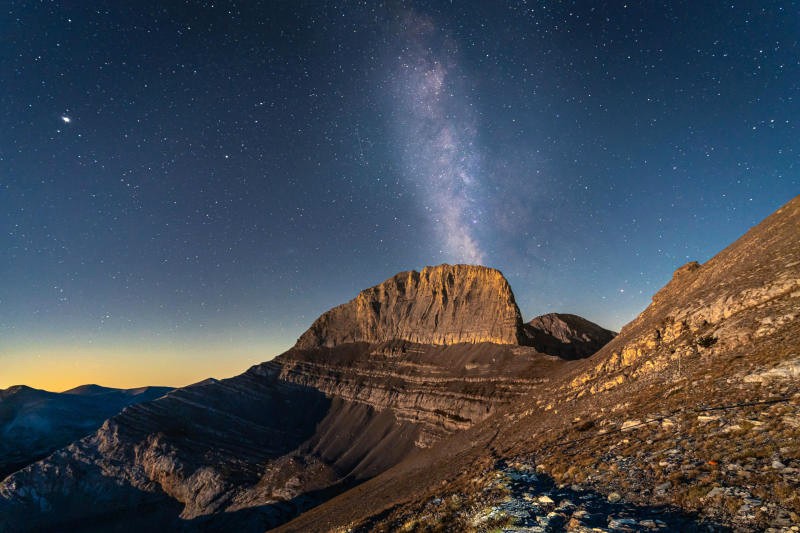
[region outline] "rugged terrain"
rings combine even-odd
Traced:
[[[46,528],[105,531],[150,527],[219,530],[349,531],[628,530],[789,530],[800,525],[800,387],[800,324],[800,198],[796,198],[704,265],[688,263],[654,296],[652,304],[616,336],[573,315],[543,315],[524,325],[507,283],[498,271],[481,267],[443,265],[395,276],[320,317],[290,351],[233,379],[203,382],[129,408],[105,422],[97,432],[8,477],[0,486],[0,531]]]
[[[171,390],[167,387],[146,387],[134,389],[116,389],[89,385],[85,385],[62,393],[55,393],[23,386],[15,386],[0,391],[0,480],[15,471],[44,457],[75,440],[95,431],[104,421],[127,406],[152,400]]]
[[[10,476],[0,487],[0,527],[10,530],[64,526],[80,530],[114,526],[141,527],[153,522],[191,528],[263,530],[281,524],[309,508],[431,448],[454,433],[465,430],[549,381],[568,361],[547,353],[572,343],[581,347],[599,331],[609,339],[614,335],[589,322],[559,333],[563,340],[536,348],[535,335],[550,339],[552,331],[539,331],[539,323],[524,325],[508,284],[500,272],[485,267],[443,265],[396,275],[321,316],[287,353],[227,381],[210,380],[174,391],[153,402],[133,406],[105,422],[97,432]]]

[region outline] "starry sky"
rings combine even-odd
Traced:
[[[0,389],[20,382],[57,391],[91,381],[110,386],[183,385],[208,377],[230,377],[287,349],[320,313],[400,271],[442,263],[479,263],[501,269],[510,281],[525,319],[547,312],[572,312],[616,330],[638,314],[677,267],[690,260],[705,261],[798,193],[800,136],[800,6],[794,2],[486,2],[312,2],[10,1],[0,14]]]

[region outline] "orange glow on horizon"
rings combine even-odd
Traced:
[[[23,385],[55,392],[61,392],[81,385],[94,383],[102,386],[127,389],[145,386],[185,386],[211,377],[219,379],[238,375],[254,365],[271,359],[286,349],[263,343],[247,346],[218,346],[206,343],[200,346],[177,345],[173,344],[135,346],[110,343],[106,346],[93,345],[89,346],[55,347],[42,344],[4,349],[0,354],[2,369],[0,373],[0,390],[15,385]]]

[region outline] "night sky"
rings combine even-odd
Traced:
[[[690,260],[705,261],[799,192],[800,110],[800,6],[792,2],[388,2],[101,2],[5,2],[0,26],[0,388],[20,383],[57,390],[92,381],[111,386],[182,385],[210,376],[227,378],[288,348],[319,314],[398,272],[446,262],[480,263],[501,269],[509,279],[525,319],[547,312],[572,312],[616,330],[640,312],[677,267]]]

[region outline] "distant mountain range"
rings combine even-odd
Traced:
[[[442,265],[398,274],[319,317],[291,350],[232,379],[205,381],[123,409],[86,436],[7,477],[0,485],[0,531],[60,530],[81,531],[131,531],[145,528],[215,531],[592,531],[788,530],[800,521],[800,313],[800,196],[703,265],[693,262],[680,267],[648,308],[617,335],[572,314],[548,314],[523,323],[510,287],[500,271],[480,266]],[[35,415],[23,427],[48,429]],[[103,396],[73,394],[74,399]]]
[[[0,479],[17,470],[48,455],[57,449],[97,430],[104,420],[120,412],[123,408],[140,402],[149,401],[162,396],[172,389],[167,387],[146,387],[128,390],[108,388],[95,385],[85,385],[60,393],[55,393],[20,385],[0,391]]]

